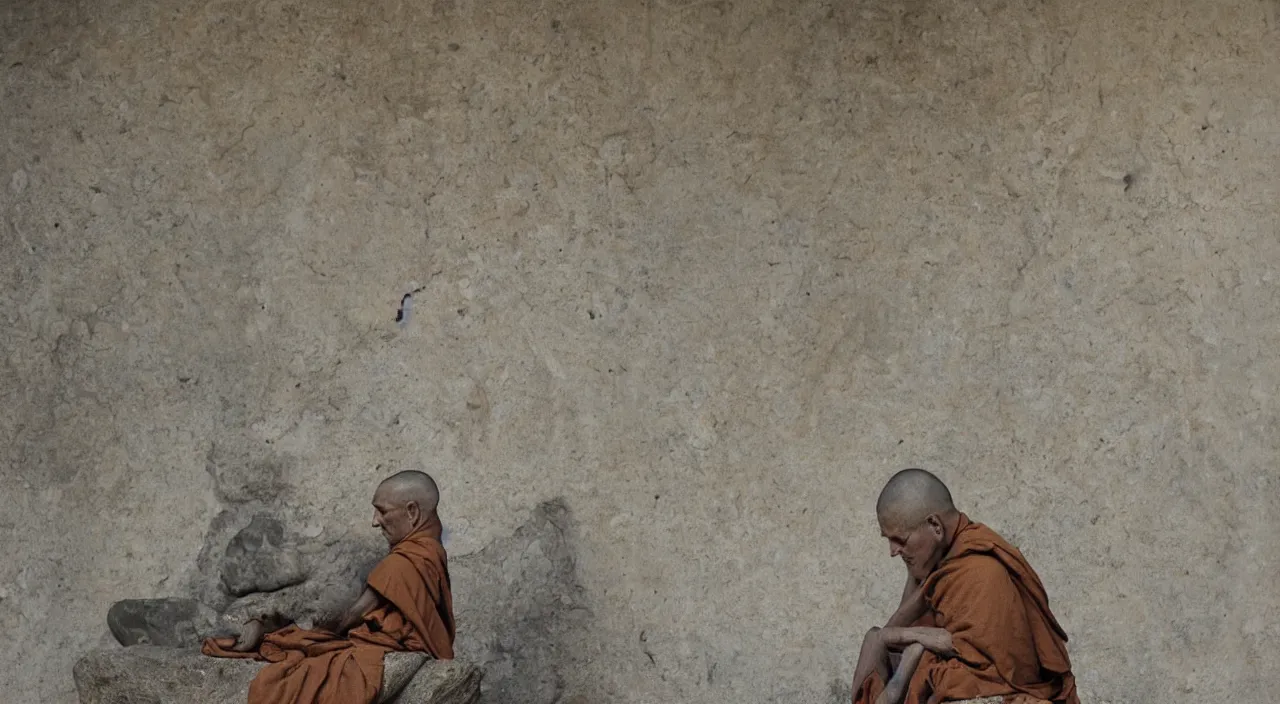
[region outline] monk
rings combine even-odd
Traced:
[[[208,656],[266,659],[270,664],[258,673],[250,686],[248,704],[372,704],[382,685],[382,658],[389,651],[422,651],[437,659],[452,659],[455,628],[446,553],[440,541],[442,527],[437,514],[439,491],[433,479],[423,472],[403,471],[384,480],[375,491],[373,527],[379,528],[390,546],[390,553],[371,570],[364,591],[333,623],[309,631],[292,624],[266,634],[268,628],[281,625],[264,618],[249,621],[239,638],[207,638],[201,651]]]
[[[922,469],[906,469],[892,476],[877,500],[877,515],[882,535],[889,541],[891,556],[903,559],[908,574],[900,606],[883,628],[872,628],[864,639],[853,679],[853,704],[926,704],[1002,695],[1006,704],[1079,704],[1066,647],[1067,636],[1050,611],[1044,585],[1019,551],[989,528],[973,521],[954,507],[950,491],[936,476]]]

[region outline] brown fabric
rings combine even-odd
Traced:
[[[950,632],[957,655],[946,659],[926,652],[913,676],[905,702],[909,704],[935,704],[939,702],[1005,695],[1005,704],[1028,704],[1042,701],[1057,704],[1079,704],[1066,647],[1067,636],[1049,609],[1046,592],[1037,574],[1016,548],[983,524],[973,523],[962,513],[954,541],[945,558],[922,585],[930,610],[918,625],[936,625]],[[879,675],[872,675],[859,688],[856,704],[870,704],[885,686]]]
[[[865,680],[854,694],[853,701],[854,704],[873,704],[878,696],[883,692],[887,684],[879,673],[873,672]],[[920,671],[918,667],[917,675]]]
[[[251,658],[271,662],[255,678],[250,687],[248,704],[372,704],[382,684],[382,657],[389,651],[424,651],[438,659],[452,659],[455,630],[446,554],[439,541],[440,529],[437,521],[403,539],[370,573],[367,583],[381,598],[381,604],[366,614],[362,623],[350,631],[345,639],[328,632],[306,630],[293,626],[268,634],[257,652],[241,653],[231,650],[234,638],[206,639],[201,652],[214,657]]]

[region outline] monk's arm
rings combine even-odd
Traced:
[[[918,644],[930,651],[943,656],[952,656],[955,652],[951,634],[946,629],[930,627],[887,627],[880,630],[881,641],[888,647],[894,649],[907,647],[913,644]]]
[[[380,598],[372,588],[366,586],[361,595],[342,613],[333,630],[337,634],[344,634],[354,627],[362,622],[365,615],[379,604]]]
[[[914,594],[917,593],[920,585],[919,581],[915,579],[908,572],[903,592],[900,602],[900,608],[907,603],[909,598]]]
[[[902,627],[909,626],[926,614],[927,606],[918,583],[908,577],[902,600],[898,608],[886,623],[884,627]]]
[[[903,652],[901,661],[883,690],[876,699],[874,704],[902,704],[909,688],[910,682],[926,648],[917,642],[906,647]]]

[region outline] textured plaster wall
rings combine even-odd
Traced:
[[[188,594],[212,520],[225,507],[273,501],[312,534],[361,525],[375,481],[392,468],[419,463],[442,481],[453,555],[464,556],[512,534],[542,501],[564,498],[589,623],[559,645],[562,702],[844,702],[860,633],[889,613],[902,583],[873,522],[873,496],[891,470],[918,464],[942,473],[965,508],[1021,545],[1041,574],[1067,631],[1083,694],[1094,702],[1168,702],[1215,691],[1236,702],[1269,702],[1280,684],[1272,655],[1280,646],[1278,440],[1280,365],[1280,5],[1274,0],[524,2],[0,0],[0,578],[0,629],[12,645],[0,652],[6,701],[74,702],[71,663],[105,638],[105,609],[115,598]],[[401,294],[421,286],[407,327],[391,322]],[[457,584],[479,601],[497,585]]]

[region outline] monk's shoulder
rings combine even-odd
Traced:
[[[940,565],[936,573],[931,580],[931,592],[935,599],[940,599],[950,594],[984,591],[992,587],[1001,587],[1010,583],[1010,576],[1006,567],[1000,560],[990,553],[977,552],[967,554],[951,559]]]
[[[393,550],[393,554],[399,553],[407,559],[435,564],[443,564],[447,561],[446,552],[441,543],[428,537],[411,536],[411,538],[403,541]]]
[[[374,583],[386,581],[387,576],[404,570],[412,566],[412,561],[405,555],[401,552],[392,551],[383,557],[374,567],[371,571],[367,580],[370,583]]]
[[[984,575],[1007,574],[1007,570],[1003,563],[992,553],[984,552],[975,552],[956,557],[945,562],[943,566],[949,572],[961,575],[980,576]]]
[[[427,575],[442,573],[447,570],[445,549],[437,541],[426,538],[416,538],[412,536],[397,544],[385,558],[374,568],[373,573],[381,575],[396,573]]]

